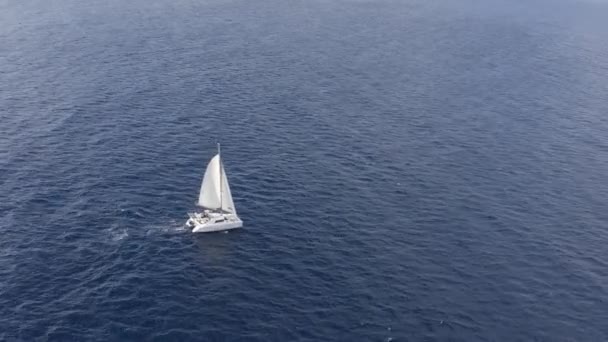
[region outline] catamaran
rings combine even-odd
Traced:
[[[206,169],[201,186],[197,206],[202,207],[202,212],[188,213],[189,218],[185,225],[191,228],[193,233],[204,232],[212,232],[233,229],[242,227],[243,223],[237,215],[226,174],[222,162],[220,152],[220,145],[218,142],[217,149],[217,153],[210,161]]]

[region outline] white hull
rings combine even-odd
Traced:
[[[195,225],[193,229],[192,228],[192,233],[197,233],[214,232],[234,229],[243,227],[242,221],[238,220],[239,221],[230,222],[214,223],[210,223],[199,225]]]
[[[235,215],[231,215],[213,214],[210,216],[198,214],[190,214],[190,219],[185,223],[188,227],[192,228],[192,233],[198,233],[213,232],[229,230],[243,227],[243,221]]]

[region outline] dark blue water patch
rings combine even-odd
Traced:
[[[608,68],[604,4],[589,1],[454,3],[339,1],[235,3],[184,1],[87,4],[66,1],[0,4],[0,75],[0,193],[0,341],[116,340],[483,341],[600,341],[608,339],[605,324],[608,274],[605,263],[608,189],[605,133],[608,129],[605,72]],[[244,230],[195,236],[184,227],[187,212],[193,210],[204,168],[221,140],[225,165]]]

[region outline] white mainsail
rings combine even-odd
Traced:
[[[210,161],[205,172],[199,195],[198,205],[208,209],[221,209],[224,211],[236,214],[236,212],[230,190],[226,174],[220,159],[220,155],[216,154]]]
[[[219,182],[220,178],[219,169],[219,158],[220,158],[219,154],[212,158],[208,165],[203,178],[199,195],[198,205],[207,208],[212,209],[216,209],[220,208],[220,193]]]

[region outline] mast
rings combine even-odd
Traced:
[[[217,146],[219,163],[219,171],[220,179],[219,177],[220,195],[220,213],[223,213],[223,195],[222,197],[223,192],[222,168],[222,162],[220,152],[220,144],[218,141]]]

